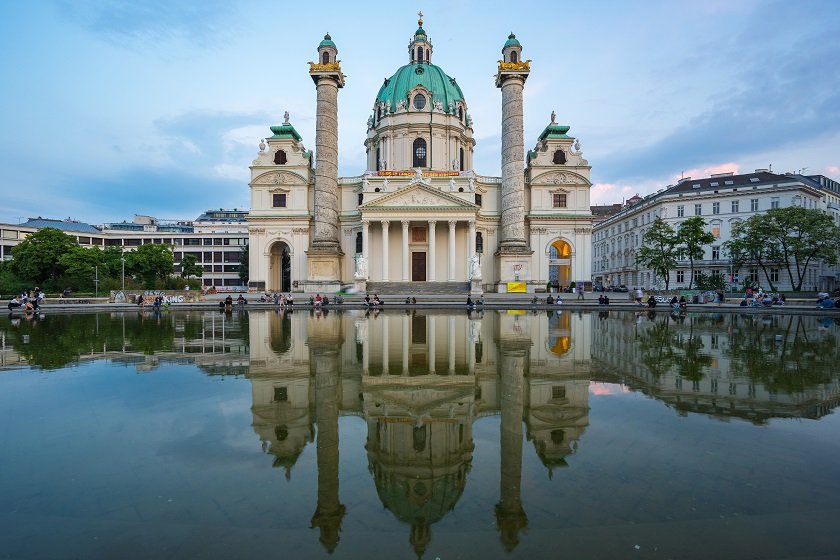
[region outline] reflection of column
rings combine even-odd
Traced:
[[[455,279],[455,234],[456,220],[450,220],[449,223],[448,252],[448,281],[453,282]]]
[[[315,384],[315,416],[318,429],[317,442],[317,458],[318,478],[317,509],[311,520],[311,526],[320,529],[320,542],[331,554],[338,545],[342,519],[345,513],[345,506],[339,502],[339,449],[338,414],[339,394],[340,342],[336,339],[317,341],[310,338],[309,344],[310,354],[309,361],[313,365]]]
[[[507,550],[511,551],[519,542],[519,532],[527,526],[527,517],[522,507],[520,486],[521,482],[523,434],[523,390],[525,367],[528,357],[529,342],[510,341],[500,340],[498,347],[500,352],[501,414],[501,499],[496,508],[497,527],[500,532],[501,541]]]
[[[402,223],[402,281],[406,283],[409,279],[409,220],[403,220]]]
[[[447,332],[448,336],[448,375],[455,375],[455,316],[450,314],[448,318]]]
[[[384,314],[382,318],[383,319],[382,340],[382,367],[383,375],[387,375],[389,372],[389,325],[388,325],[390,317],[388,314]]]
[[[409,315],[402,315],[402,375],[407,376],[409,372]]]
[[[368,319],[362,319],[364,322],[364,334],[362,342],[363,346],[362,351],[362,359],[363,373],[368,376],[369,372],[370,352],[370,336],[369,332],[372,325]]]
[[[430,375],[435,373],[435,316],[429,315],[427,318],[427,333],[428,349],[429,371]]]
[[[475,371],[476,359],[475,347],[477,342],[475,334],[478,330],[478,328],[473,328],[474,321],[467,320],[467,330],[466,335],[467,343],[468,371],[470,375],[474,375]],[[480,321],[475,321],[475,323],[481,324]]]
[[[389,277],[388,271],[389,263],[388,257],[389,255],[389,237],[388,239],[389,231],[389,221],[381,221],[382,229],[382,277],[382,281],[388,281]]]
[[[428,275],[427,280],[431,282],[436,280],[436,270],[435,266],[436,260],[436,248],[435,241],[436,221],[430,219],[429,223],[428,246],[429,250],[428,261]]]

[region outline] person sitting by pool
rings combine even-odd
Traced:
[[[485,302],[483,295],[483,293],[479,298],[477,302],[478,305],[483,306]],[[415,298],[414,303],[416,303],[416,299]]]
[[[224,302],[224,306],[226,311],[231,311],[232,309],[233,301],[232,297],[229,295],[225,298]]]
[[[538,296],[534,296],[531,301],[532,304],[537,304],[539,301],[537,297]]]
[[[374,294],[373,300],[373,304],[374,306],[378,306],[382,305],[382,303],[378,296],[378,294]]]
[[[472,308],[474,305],[474,303],[471,297],[471,296],[468,295],[466,303],[467,305],[467,307]]]
[[[314,304],[316,307],[320,307],[322,304],[322,297],[319,293],[315,296],[314,300]]]
[[[554,303],[554,298],[549,294],[546,298],[546,304],[550,304],[549,305]]]
[[[741,307],[748,307],[749,304],[748,303],[746,298],[743,298],[739,305]]]
[[[687,307],[687,301],[685,297],[686,296],[681,296],[680,300],[679,301],[679,306],[680,310],[685,310]]]
[[[649,296],[647,303],[648,307],[652,309],[653,308],[655,308],[657,304],[656,300],[653,296]]]
[[[8,308],[10,311],[14,309],[22,306],[21,302],[17,299],[19,298],[13,296],[13,297],[8,303]]]
[[[237,299],[237,304],[242,305],[247,304],[247,301],[241,293]]]
[[[605,304],[604,299],[605,301],[605,297],[603,293],[599,295],[598,299],[598,303],[599,305],[603,305]]]
[[[323,296],[322,305],[324,306],[328,306],[330,302],[330,301],[327,295]]]
[[[410,297],[406,297],[405,302],[406,305],[410,305],[411,303],[411,299]]]
[[[411,302],[413,305],[417,303],[417,301],[416,297],[412,297],[411,300]],[[483,303],[483,299],[482,297],[482,301]]]
[[[821,300],[820,305],[818,305],[819,308],[830,309],[835,307],[835,302],[830,297],[826,297]]]
[[[366,294],[364,298],[365,305],[368,307],[372,306],[371,305],[371,299],[369,295],[370,294]]]

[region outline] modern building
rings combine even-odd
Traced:
[[[317,95],[315,153],[305,148],[289,117],[272,129],[251,166],[251,211],[248,217],[250,244],[250,287],[255,290],[332,291],[347,283],[384,292],[390,289],[416,291],[431,285],[449,291],[525,291],[544,286],[549,280],[563,284],[590,280],[591,256],[590,167],[574,137],[567,136],[570,127],[556,123],[554,113],[531,151],[525,152],[523,132],[523,89],[530,70],[530,61],[522,59],[522,45],[512,33],[504,44],[495,80],[502,93],[502,177],[483,176],[473,169],[473,119],[460,84],[432,62],[433,47],[421,21],[408,46],[408,60],[375,93],[365,139],[367,170],[358,177],[337,177],[338,92],[345,84],[336,45],[328,34],[318,47],[318,60],[309,64]]]
[[[634,197],[618,212],[598,223],[593,230],[593,282],[602,285],[623,285],[648,289],[664,288],[664,280],[657,277],[652,270],[637,265],[635,256],[643,241],[644,234],[657,217],[676,228],[685,218],[702,216],[715,239],[706,249],[702,259],[693,261],[695,278],[702,274],[713,276],[719,275],[734,283],[740,283],[747,277],[760,284],[766,285],[766,280],[757,265],[747,265],[737,270],[722,247],[730,239],[733,224],[773,208],[796,206],[827,211],[838,221],[838,183],[822,176],[805,176],[791,173],[777,174],[765,169],[758,169],[753,173],[740,174],[724,173],[701,179],[683,178],[676,184],[644,197]],[[836,270],[815,262],[808,266],[804,287],[811,288],[831,289],[840,283]],[[686,288],[690,283],[690,262],[684,257],[670,273],[669,288]],[[769,273],[774,284],[780,291],[792,288],[786,273],[778,268],[771,268]]]
[[[172,245],[176,272],[180,272],[180,264],[184,255],[192,254],[204,270],[202,281],[204,286],[230,290],[245,289],[239,274],[242,252],[248,244],[248,234],[246,222],[247,210],[236,209],[232,210],[207,210],[195,220],[161,220],[150,216],[136,215],[132,221],[117,222],[96,226],[69,219],[63,220],[32,218],[20,225],[0,224],[0,255],[4,260],[12,257],[12,248],[34,232],[47,227],[58,229],[76,238],[80,245],[88,247],[118,247],[129,252],[140,245],[151,243]]]

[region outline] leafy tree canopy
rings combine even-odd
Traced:
[[[637,263],[654,271],[655,275],[664,279],[666,290],[668,289],[670,272],[677,265],[677,239],[675,230],[658,216],[645,233],[643,239],[643,244],[635,255]]]
[[[12,267],[13,271],[23,278],[39,284],[58,279],[64,273],[65,268],[60,261],[62,256],[78,246],[76,239],[55,228],[43,228],[32,234],[12,249],[13,261]]]

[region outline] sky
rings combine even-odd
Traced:
[[[130,220],[138,213],[165,219],[192,219],[208,208],[248,208],[248,169],[271,125],[281,123],[286,110],[308,149],[314,148],[315,90],[306,62],[317,60],[317,45],[328,32],[336,44],[347,84],[339,93],[339,175],[352,176],[364,172],[366,122],[381,82],[409,61],[407,46],[417,26],[418,9],[434,48],[432,61],[460,83],[474,124],[476,173],[500,176],[501,92],[493,85],[501,48],[511,31],[515,33],[532,68],[525,86],[524,120],[526,149],[532,148],[554,109],[558,122],[570,126],[592,168],[592,204],[609,204],[666,187],[683,176],[704,177],[720,171],[750,172],[757,168],[840,177],[840,43],[836,36],[840,15],[836,0],[666,0],[506,2],[462,0],[382,3],[321,1],[315,4],[274,0],[259,3],[229,0],[146,0],[142,2],[98,0],[0,1],[0,222],[16,224],[30,217],[70,218],[94,224]]]

